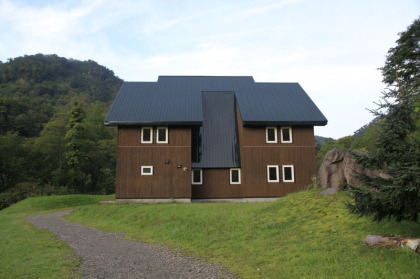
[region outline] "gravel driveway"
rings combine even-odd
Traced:
[[[76,254],[82,261],[81,267],[85,275],[85,278],[161,278],[235,278],[229,272],[216,265],[204,262],[181,255],[159,245],[144,243],[137,241],[124,239],[122,233],[106,233],[93,228],[69,222],[60,217],[72,211],[70,210],[27,217],[28,220],[40,228],[46,229],[57,235],[64,241],[68,243],[74,250]]]

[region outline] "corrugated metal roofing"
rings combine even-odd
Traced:
[[[192,163],[192,168],[231,168],[240,167],[240,156],[238,132],[236,117],[235,100],[234,92],[217,92],[202,92],[203,118],[203,125],[200,131],[201,144],[198,148],[201,152],[198,161]]]
[[[151,82],[124,82],[121,87],[105,119],[105,124],[110,125],[142,125],[146,124],[167,125],[186,124],[201,125],[202,121],[201,95],[200,92],[194,92],[190,90],[182,90],[182,88]]]
[[[269,125],[276,124],[281,125],[285,124],[296,125],[306,124],[313,125],[327,125],[327,120],[298,83],[255,83],[252,77],[202,76],[160,76],[157,82],[124,82],[105,119],[105,125],[141,125],[145,124],[168,125],[178,125],[183,124],[200,125],[203,120],[202,91],[231,91],[235,93],[241,115],[244,125]]]
[[[303,125],[307,124],[318,125],[327,125],[327,120],[325,117],[298,83],[255,83],[252,89],[241,91],[236,95],[242,118],[244,125],[262,124],[293,125]]]

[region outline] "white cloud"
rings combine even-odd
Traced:
[[[378,99],[383,87],[380,74],[377,68],[383,65],[386,51],[393,46],[399,32],[403,31],[419,14],[420,2],[413,0],[403,0],[399,2],[375,0],[367,2],[362,0],[346,2],[333,0],[320,2],[307,0],[219,1],[205,1],[185,0],[181,1],[127,0],[112,1],[108,0],[65,0],[43,4],[43,2],[27,3],[23,0],[0,0],[0,25],[2,36],[0,43],[0,60],[35,53],[55,54],[80,60],[92,59],[114,71],[117,75],[126,80],[155,81],[159,75],[253,75],[256,81],[287,82],[299,82],[329,119],[329,125],[315,130],[325,136],[338,137],[348,135],[371,120],[372,116],[364,109]]]
[[[179,53],[171,55],[159,55],[148,58],[139,67],[142,69],[139,71],[146,73],[145,78],[156,80],[158,75],[231,75],[239,72],[238,68],[230,61],[236,61],[240,56],[240,51],[235,48],[221,44],[214,43],[216,44],[203,45],[198,47],[194,50]]]

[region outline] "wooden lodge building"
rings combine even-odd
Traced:
[[[144,202],[161,201],[171,198],[184,202],[189,202],[193,199],[240,199],[244,200],[274,198],[305,189],[312,183],[311,179],[316,173],[314,126],[327,124],[327,120],[298,83],[268,83],[254,82],[253,77],[241,76],[160,76],[157,82],[124,82],[105,119],[105,125],[118,126],[118,143],[116,169],[116,199],[136,199]]]

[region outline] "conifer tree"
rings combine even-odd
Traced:
[[[358,172],[357,176],[362,184],[357,187],[350,185],[348,186],[355,200],[347,205],[352,212],[364,215],[371,215],[378,221],[386,217],[395,217],[397,221],[407,220],[412,221],[418,221],[420,210],[420,103],[419,98],[420,82],[420,17],[404,32],[400,33],[400,37],[397,41],[397,46],[389,50],[385,65],[381,70],[384,77],[384,81],[388,86],[382,97],[377,109],[371,111],[376,115],[380,116],[379,129],[379,137],[376,143],[376,153],[353,154],[357,163],[364,169],[381,169],[387,172],[391,178],[373,177]]]
[[[91,179],[90,174],[86,172],[86,169],[89,164],[88,149],[89,151],[89,142],[86,138],[86,129],[84,119],[86,115],[79,102],[73,102],[73,106],[70,112],[69,123],[69,128],[65,136],[66,142],[66,156],[68,168],[68,180],[69,185],[73,190],[84,193],[89,191],[86,189],[89,188],[91,183]]]

